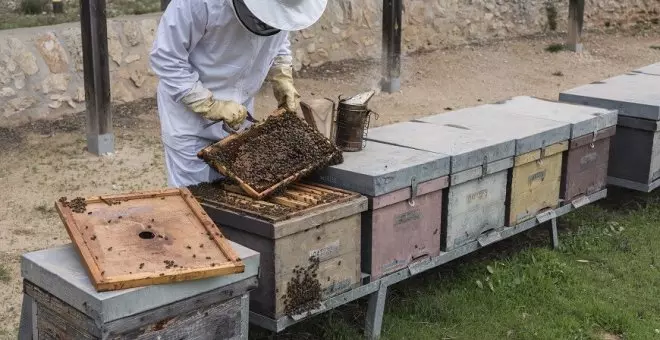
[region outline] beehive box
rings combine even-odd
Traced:
[[[106,292],[97,292],[89,279],[80,257],[72,245],[59,246],[22,255],[21,270],[24,281],[24,298],[19,339],[179,339],[188,337],[193,333],[195,339],[247,339],[249,292],[256,287],[259,270],[259,254],[237,244],[231,244],[243,261],[246,269],[243,273],[192,281],[135,288]]]
[[[598,82],[578,87],[561,93],[559,97],[559,101],[585,105],[618,111],[618,120],[616,133],[611,145],[608,173],[608,184],[646,192],[653,191],[660,183],[660,133],[658,129],[658,122],[660,118],[660,76],[640,73],[629,73]]]
[[[568,204],[580,198],[594,193],[606,187],[610,142],[616,131],[617,117],[616,110],[603,109],[580,105],[561,103],[529,97],[513,97],[508,102],[514,110],[512,112],[517,114],[554,120],[571,124],[571,131],[569,149],[564,156],[564,170],[562,171],[561,190],[562,203]]]
[[[660,63],[655,63],[657,64],[652,64],[635,70],[632,72],[642,73],[650,75],[659,75],[660,77]]]
[[[453,126],[470,129],[474,134],[484,134],[501,138],[509,138],[515,140],[515,158],[510,180],[507,200],[509,204],[507,224],[512,226],[534,217],[544,209],[557,207],[559,203],[560,183],[562,164],[562,152],[567,149],[570,132],[569,124],[540,118],[516,115],[511,112],[516,110],[517,103],[506,102],[498,104],[490,104],[446,113],[420,119],[418,121],[439,125]]]
[[[448,185],[449,163],[450,159],[448,155],[417,150],[384,144],[376,142],[370,142],[359,152],[344,154],[344,164],[329,167],[314,177],[322,183],[363,194],[369,198],[369,210],[362,214],[362,271],[369,274],[373,280],[406,267],[417,260],[440,255],[441,246],[442,206],[443,191]]]
[[[396,145],[413,149],[450,155],[450,187],[444,192],[442,217],[443,223],[441,243],[443,250],[451,250],[477,239],[484,233],[505,226],[505,205],[507,181],[507,170],[512,167],[515,148],[515,142],[511,139],[495,137],[482,133],[476,133],[468,129],[417,122],[405,122],[368,130],[368,140]]]
[[[251,311],[275,319],[299,314],[317,307],[316,303],[347,290],[359,284],[361,279],[360,264],[360,235],[361,213],[367,209],[367,199],[359,194],[319,185],[296,183],[266,201],[255,200],[230,187],[225,188],[228,198],[203,196],[195,187],[190,189],[211,217],[222,229],[227,238],[259,252],[261,256],[259,286],[251,295]],[[288,302],[296,289],[306,296],[295,295],[296,302]],[[301,282],[306,274],[313,276],[308,282]]]

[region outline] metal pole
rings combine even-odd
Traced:
[[[402,0],[384,0],[383,5],[382,46],[382,75],[381,86],[383,91],[390,93],[400,91],[401,46],[402,26],[402,8],[403,10]]]
[[[105,7],[105,0],[81,0],[81,25],[86,105],[87,121],[87,146],[89,151],[98,155],[114,152],[114,135],[112,129],[112,117],[110,103],[111,98],[109,76],[106,14]]]
[[[161,0],[161,11],[165,11],[171,0]]]
[[[568,37],[567,48],[572,51],[577,52],[582,52],[583,48],[581,41],[582,30],[583,28],[584,16],[585,0],[569,0],[569,20]]]

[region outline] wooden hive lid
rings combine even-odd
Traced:
[[[657,92],[660,87],[660,76],[640,73],[628,73],[604,80],[581,86],[560,93],[559,100],[563,102],[567,102],[609,109],[617,109],[619,117],[624,116],[658,121],[660,118],[660,97]]]
[[[604,129],[617,125],[617,111],[613,110],[569,103],[564,103],[537,98],[528,96],[518,96],[502,102],[506,107],[513,114],[547,119],[571,124],[571,133],[570,138],[573,139],[586,135],[593,134]]]
[[[90,279],[98,291],[107,291],[199,279],[242,272],[245,266],[217,227],[187,189],[168,189],[126,194],[93,197],[85,199],[85,206],[79,210],[74,201],[68,202],[63,198],[56,203],[56,208],[71,239],[79,252],[88,271]]]
[[[513,113],[520,103],[505,102],[500,104],[488,104],[445,113],[418,119],[418,121],[439,125],[454,126],[470,129],[472,134],[504,138],[509,138],[515,140],[515,154],[520,155],[552,145],[569,139],[571,127],[569,123],[534,117],[517,115]]]
[[[659,75],[660,77],[660,63],[655,63],[635,70],[632,72],[641,73],[642,73],[650,75]]]
[[[432,180],[448,175],[450,168],[450,156],[442,153],[436,153],[374,142],[369,142],[364,149],[358,152],[350,152],[344,153],[344,163],[329,167],[319,172],[315,178],[324,183],[332,186],[361,193],[372,197],[379,196],[404,188],[411,187],[412,182],[420,183]]]
[[[419,150],[449,155],[451,157],[450,164],[450,173],[455,173],[514,156],[515,150],[515,141],[511,138],[496,136],[485,135],[465,128],[444,126],[419,122],[404,122],[371,129],[368,132],[367,140]]]

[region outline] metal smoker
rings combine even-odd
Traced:
[[[370,110],[367,105],[368,102],[376,92],[370,91],[348,98],[342,99],[340,94],[337,107],[335,143],[340,150],[347,152],[354,152],[361,151],[366,145],[366,138],[370,123],[371,114],[375,114],[375,119],[378,119],[378,114]]]

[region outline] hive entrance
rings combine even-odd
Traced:
[[[142,239],[151,239],[155,238],[155,234],[152,232],[148,231],[144,231],[142,232],[141,232],[137,235]]]

